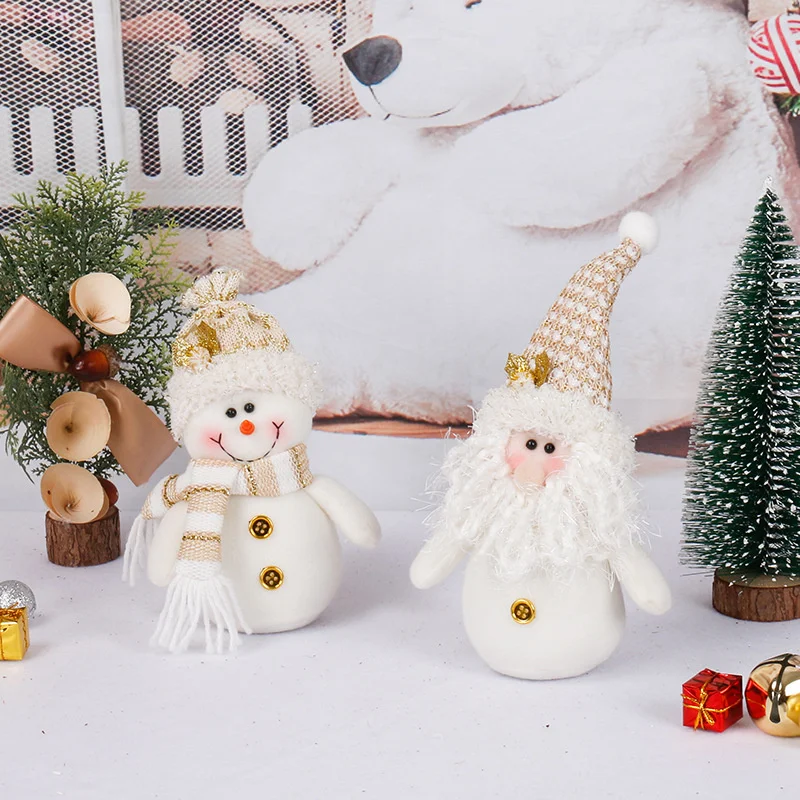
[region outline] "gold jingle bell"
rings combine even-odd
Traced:
[[[772,736],[787,737],[800,737],[800,655],[786,653],[764,661],[755,667],[751,673],[745,691],[745,697],[749,714],[758,728]]]

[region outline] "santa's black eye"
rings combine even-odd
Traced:
[[[555,445],[551,443],[547,443],[544,447],[544,451],[548,454],[552,454],[556,450]]]
[[[251,413],[253,412],[255,407],[253,403],[247,402],[244,406],[244,411],[247,413]]]
[[[227,409],[225,413],[230,418],[235,418],[237,414],[237,410],[232,407]]]
[[[534,450],[538,447],[537,442],[535,439],[529,439],[526,443],[526,448],[530,450]]]

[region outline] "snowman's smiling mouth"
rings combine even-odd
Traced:
[[[279,423],[271,422],[276,432],[275,438],[269,449],[261,456],[254,459],[248,459],[238,458],[223,446],[222,441],[224,435],[220,431],[218,438],[209,437],[211,441],[215,443],[233,460],[242,463],[250,463],[268,457],[278,443],[284,422]]]

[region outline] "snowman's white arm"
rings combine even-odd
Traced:
[[[615,56],[597,73],[557,99],[538,107],[513,111],[482,124],[459,141],[455,148],[464,192],[490,215],[510,226],[578,227],[615,215],[649,195],[682,172],[688,163],[733,125],[741,114],[726,98],[730,88],[721,81],[730,71],[707,67],[697,44],[672,43],[634,49]]]
[[[355,544],[367,548],[374,548],[380,540],[381,534],[380,524],[371,509],[355,495],[346,488],[328,476],[316,476],[306,490],[344,536]]]
[[[289,271],[302,271],[323,263],[335,255],[358,229],[382,196],[398,178],[405,165],[412,162],[418,139],[416,132],[398,128],[374,119],[361,119],[338,122],[310,129],[288,139],[267,153],[254,172],[243,195],[243,216],[254,246],[264,256]]]
[[[152,583],[158,586],[167,586],[171,580],[184,533],[185,533],[188,505],[187,501],[179,501],[170,508],[161,520],[148,550],[147,569],[148,577]]]
[[[622,554],[615,562],[614,568],[620,582],[634,603],[646,612],[657,615],[667,612],[671,607],[672,602],[670,589],[662,573],[656,565],[640,546],[633,546]]]
[[[434,539],[425,544],[412,563],[410,569],[410,578],[412,583],[416,588],[423,589],[431,588],[445,580],[455,569],[466,555],[466,551],[457,544],[445,546]]]

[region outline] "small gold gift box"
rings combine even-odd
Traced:
[[[4,660],[8,661],[21,660],[24,656],[29,647],[28,616],[26,608],[0,608],[0,661]]]

